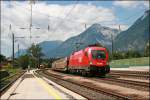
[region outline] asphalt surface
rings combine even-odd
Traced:
[[[59,99],[85,99],[85,98],[69,90],[68,90],[61,86],[53,82],[52,81],[45,78],[43,78],[35,76],[33,72],[35,70],[31,70],[33,71],[27,72],[12,85],[2,96],[1,99],[54,99],[52,100]]]

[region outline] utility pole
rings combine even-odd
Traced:
[[[111,34],[111,38],[112,44],[112,60],[113,58],[113,51],[114,47],[113,40],[113,34]]]
[[[0,33],[0,55],[1,53],[1,32]],[[0,29],[1,30],[1,26]]]
[[[47,31],[48,29],[48,33],[50,29],[50,25],[48,23]],[[48,16],[48,20],[50,20],[49,15]],[[49,22],[50,24],[50,21],[48,21]]]
[[[119,32],[121,32],[121,28],[119,24]]]
[[[31,47],[31,38],[34,38],[31,36],[32,30],[32,25],[33,27],[32,20],[32,4],[36,4],[35,3],[36,0],[32,0],[28,1],[30,2],[30,23],[29,21],[30,25],[29,23],[29,29],[28,27],[30,35],[29,38],[30,38],[29,43]],[[30,67],[31,61],[29,57],[29,64],[28,69],[30,69],[31,65]],[[19,28],[22,29],[27,29],[25,28]],[[35,29],[39,29],[41,28],[37,28]],[[37,38],[38,38],[38,37],[37,36]],[[29,53],[29,55],[30,55],[30,54]]]
[[[15,43],[14,38],[14,33],[12,33],[12,56],[13,66],[14,68],[14,41]]]
[[[38,54],[38,68],[40,68],[40,54]]]
[[[1,32],[0,33],[0,55],[1,53]],[[1,0],[0,1],[0,6],[1,4]],[[1,26],[0,29],[1,30]]]
[[[86,27],[86,22],[85,25],[85,30],[87,26]]]
[[[1,31],[0,33],[0,56],[1,54],[1,41],[2,43],[1,36]],[[0,29],[1,30],[1,26]],[[0,0],[0,2],[1,2],[1,1]]]
[[[31,13],[30,20],[30,25],[29,29],[30,33],[30,46],[31,44],[31,37],[32,25],[32,0],[30,1],[30,5],[31,9],[30,8],[31,12],[30,15]],[[30,70],[31,66],[30,67],[31,61],[30,60],[31,60],[29,56],[29,62],[28,70]]]
[[[20,55],[20,51],[19,48],[20,50],[19,46],[19,42],[18,44],[18,58]]]
[[[31,38],[32,26],[32,1],[30,1],[30,8],[31,6],[30,11],[31,9],[30,14],[30,24],[29,28],[30,34],[30,46],[31,44]]]
[[[1,31],[0,33],[0,55],[1,53],[1,41],[2,43],[1,36]],[[1,4],[1,0],[0,1],[0,6]],[[1,26],[0,29],[1,30]]]
[[[48,24],[48,32],[50,30],[50,26]]]
[[[12,35],[12,64],[14,68],[14,45],[15,39],[13,38],[15,38],[14,34],[11,29],[11,25],[10,23],[9,30]]]

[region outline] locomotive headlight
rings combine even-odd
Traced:
[[[90,63],[91,64],[92,64],[91,60]]]

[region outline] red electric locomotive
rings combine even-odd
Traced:
[[[61,68],[64,70],[61,71],[77,72],[82,74],[83,75],[94,75],[99,74],[104,75],[108,73],[109,73],[110,69],[108,61],[108,52],[106,48],[102,47],[92,46],[90,46],[88,47],[83,50],[82,50],[75,52],[68,57],[66,61],[66,57],[65,60],[58,60],[60,61],[67,62],[63,65],[62,64],[61,62]],[[54,62],[52,67],[53,67],[54,70],[60,70],[59,65],[57,63],[59,62],[57,61],[55,62]],[[56,66],[57,64],[58,66]],[[60,62],[59,63],[60,65]],[[63,68],[62,67],[63,66]]]

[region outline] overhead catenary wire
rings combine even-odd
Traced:
[[[12,54],[14,60],[14,42],[15,42],[14,38],[26,38],[28,37],[15,37],[13,32],[13,56]],[[29,28],[31,32],[32,24],[32,3],[31,6],[31,12],[30,23],[30,27]],[[11,29],[12,25],[10,24],[9,28],[10,32],[12,28]],[[31,43],[31,38],[32,38],[34,37],[32,37],[31,36],[31,33],[30,35],[29,39],[30,37],[30,41]],[[33,38],[39,38],[39,36],[37,36]],[[22,29],[23,29],[23,28],[22,27]],[[25,28],[24,27],[24,29],[25,29]]]
[[[56,16],[52,16],[48,14],[43,13],[36,10],[34,10],[33,13],[35,13],[35,12],[41,15],[49,17],[56,18],[62,20],[64,19],[65,18],[63,18]],[[66,20],[73,22],[80,23],[80,22],[73,20],[69,19],[65,19]],[[26,10],[30,11],[30,9],[26,7],[25,6]],[[15,4],[18,6],[21,6],[17,4]],[[63,11],[62,10],[62,12],[63,12]]]
[[[77,0],[75,4],[74,5],[66,15],[62,20],[57,26],[56,29],[55,28],[53,32],[54,32],[59,28],[57,27],[61,26],[64,21],[71,13],[76,6],[78,4],[79,0]]]
[[[44,15],[49,16],[54,18],[58,18],[63,21],[60,22],[68,21],[66,20],[79,23],[84,24],[86,24],[86,28],[88,24],[89,26],[91,24],[92,26],[93,23],[85,23],[79,22],[75,20],[68,19],[64,17],[64,18],[59,17],[51,16],[47,14],[42,13],[37,11],[36,9],[34,12],[37,12],[41,14],[42,15]],[[67,18],[75,7],[78,2],[77,0],[75,4],[73,7],[66,15]],[[57,28],[53,31],[55,32],[59,27],[55,27]],[[47,29],[49,30],[51,28],[48,28],[49,27],[50,27],[48,24],[48,26]],[[59,25],[59,26],[63,24],[61,23],[57,25]],[[16,5],[18,5],[17,2]],[[26,9],[29,10],[29,8]],[[129,18],[126,19],[127,21],[128,19]],[[101,20],[100,23],[102,23]],[[115,24],[117,25],[116,22]],[[130,18],[132,17],[128,17]],[[111,20],[110,22],[112,22]],[[111,25],[110,23],[109,25]],[[112,25],[114,25],[113,23]],[[135,14],[134,13],[134,15],[135,15]],[[105,22],[106,22],[106,21],[105,20]]]
[[[72,11],[76,6],[78,2],[78,0],[69,12],[68,12],[64,18],[59,18],[63,20],[58,24],[60,26],[64,21],[65,20],[66,22],[66,19],[70,14]],[[86,30],[87,23],[83,23],[85,24],[85,28]],[[55,32],[56,31],[58,27],[55,27],[57,28],[53,31]],[[48,32],[50,27],[48,24]],[[71,21],[76,22],[76,21],[71,20]],[[27,9],[29,10],[28,7]],[[48,14],[47,16],[49,16]],[[83,24],[82,22],[81,24]],[[39,12],[38,11],[38,13],[39,13]],[[46,15],[46,14],[45,13],[45,15]],[[51,17],[52,17],[52,16],[51,15]],[[79,23],[80,23],[80,22],[79,21]]]
[[[67,18],[70,14],[74,8],[75,8],[78,3],[78,0],[77,0],[73,7],[72,8],[66,15],[64,18],[59,17],[55,16],[51,16],[47,14],[39,12],[40,11],[34,10],[33,14],[34,13],[36,12],[39,13],[41,15],[49,17],[56,18],[61,20],[59,24],[58,25],[57,27],[56,25],[56,27],[53,32],[55,32],[58,28],[59,25],[60,27],[62,25],[64,21],[67,21],[80,24],[83,25],[85,25],[85,22],[80,22],[75,20],[67,19]],[[99,21],[101,22],[97,22],[100,23],[112,22],[114,21]],[[88,24],[88,26],[94,24],[92,23],[86,23],[86,27]],[[48,24],[47,29],[49,32],[49,27],[50,27]],[[30,10],[30,9],[26,7],[25,6],[26,10]],[[100,17],[96,17],[95,20],[98,18]],[[111,25],[115,25],[113,24],[108,24]],[[19,6],[21,5],[15,4]],[[37,23],[36,22],[36,24],[37,24]]]
[[[64,17],[65,18],[57,17],[57,18],[60,18],[61,20],[63,20],[62,22],[66,21],[67,20],[75,22],[80,23],[80,22],[78,22],[74,20],[67,19],[68,16],[70,15],[70,14],[72,12],[71,10],[66,14],[66,18]],[[121,20],[126,20],[126,21],[129,21],[132,17],[135,17],[135,14],[133,14],[133,16],[130,16],[126,18]],[[60,27],[56,27],[55,31]],[[53,16],[50,16],[50,17],[53,17],[56,18],[56,17]],[[85,24],[87,28],[87,25],[88,23]],[[75,7],[72,8],[72,11]],[[62,23],[59,24],[62,25]],[[42,12],[41,14],[43,14]],[[65,19],[64,21],[63,19]],[[12,2],[12,1],[11,1]],[[75,6],[75,5],[74,6]],[[39,12],[40,13],[40,12]],[[46,15],[46,14],[45,14]],[[81,23],[82,24],[82,23]],[[48,26],[49,27],[49,26]],[[120,27],[120,26],[119,26]],[[49,29],[49,28],[48,28]],[[119,28],[120,29],[120,28]]]
[[[57,18],[63,20],[65,18],[51,16],[40,12],[37,13],[51,17]],[[131,17],[135,17],[135,14],[132,15],[124,19],[120,19],[122,20],[124,20],[128,21]],[[66,20],[79,23],[84,24],[84,23],[73,20],[67,19],[65,19],[66,22]],[[71,9],[68,14],[65,15],[68,16],[71,12],[71,10],[72,10],[76,7],[75,6],[78,2],[78,0],[72,9]],[[17,3],[15,4],[19,6],[21,6],[17,4]],[[87,23],[85,23],[88,25],[91,25]],[[27,10],[30,10],[28,7]],[[96,20],[98,18],[97,16]],[[38,11],[33,11],[36,12]],[[102,23],[101,20],[100,22]],[[111,20],[110,22],[112,22]],[[106,22],[106,21],[105,20],[105,22]],[[91,24],[92,26],[92,23]],[[56,26],[56,28],[57,28],[57,27]],[[56,30],[56,29],[55,28],[55,30]]]
[[[68,20],[68,21],[77,22],[77,23],[84,24],[80,22],[78,22],[74,20],[67,19],[64,17],[65,18],[65,21]],[[68,14],[66,15],[66,17],[69,16],[70,13],[71,13],[71,12],[75,8],[75,4],[74,7],[69,11]],[[90,25],[90,23],[84,23],[85,24],[85,30],[87,28],[87,25]],[[50,30],[50,26],[48,25],[47,30],[49,31]],[[63,18],[60,17],[56,17],[64,21]],[[114,24],[109,24],[109,25],[118,25],[115,23]],[[112,22],[112,21],[107,21],[107,22]],[[54,33],[57,29],[54,30]],[[50,16],[50,17],[54,17],[54,16]],[[47,15],[45,14],[47,16],[49,16],[49,15]],[[102,23],[101,20],[100,23]],[[91,23],[91,26],[93,23]],[[37,11],[37,10],[34,10]],[[40,13],[40,12],[37,12]],[[55,27],[58,28],[58,27]],[[61,23],[61,24],[63,24]],[[108,25],[106,24],[106,25]],[[28,9],[29,10],[29,9]],[[43,13],[42,13],[43,14]],[[98,18],[98,17],[97,18]],[[130,18],[130,17],[129,17]],[[106,22],[106,21],[105,21]],[[120,27],[120,26],[119,26]],[[120,29],[120,28],[119,28]]]

